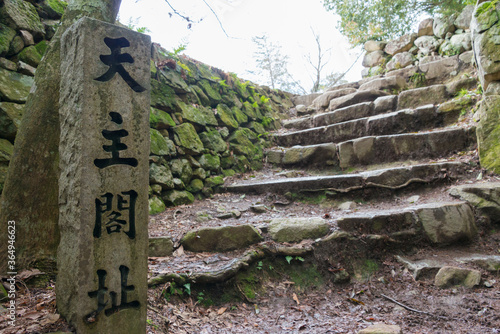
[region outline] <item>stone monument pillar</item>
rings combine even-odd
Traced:
[[[89,18],[82,18],[66,31],[62,38],[61,47],[60,138],[59,225],[62,238],[58,249],[57,306],[59,311],[76,329],[78,333],[145,333],[147,300],[148,181],[150,83],[150,37],[130,30]]]

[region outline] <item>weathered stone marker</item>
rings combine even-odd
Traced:
[[[61,239],[58,251],[57,304],[59,312],[75,327],[78,333],[146,333],[148,224],[148,181],[150,78],[150,64],[151,42],[148,36],[89,18],[83,18],[70,27],[62,37],[61,62],[60,126],[61,124],[59,198]]]

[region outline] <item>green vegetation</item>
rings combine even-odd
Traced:
[[[390,40],[410,32],[417,20],[425,14],[445,17],[455,13],[459,13],[467,4],[475,4],[476,1],[470,0],[446,0],[442,1],[426,0],[375,0],[371,1],[349,0],[323,0],[323,4],[327,10],[335,12],[340,18],[338,26],[342,34],[347,37],[352,46],[360,45],[369,40]],[[488,7],[485,3],[484,7]]]
[[[415,72],[413,75],[412,74],[408,80],[415,88],[417,88],[424,87],[426,84],[426,77],[425,73],[419,72]]]

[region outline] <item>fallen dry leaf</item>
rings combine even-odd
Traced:
[[[227,307],[221,307],[217,312],[218,315],[222,315],[227,309]]]
[[[300,305],[300,302],[296,294],[294,292],[293,294],[293,300],[298,304],[296,305]]]

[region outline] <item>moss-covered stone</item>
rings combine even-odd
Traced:
[[[201,106],[197,107],[189,104],[185,104],[184,102],[179,102],[179,106],[181,109],[181,114],[183,119],[192,123],[204,126],[210,125],[213,126],[217,126],[218,124],[217,120],[212,109]]]
[[[203,168],[199,167],[200,168],[195,168],[193,171],[193,173],[192,177],[198,179],[203,180],[207,177],[207,173]]]
[[[175,147],[172,147],[171,143],[170,145],[169,143],[169,139],[165,138],[158,130],[152,129],[150,127],[150,137],[151,141],[150,152],[155,155],[161,156],[174,155],[175,153]],[[173,148],[173,153],[172,151]]]
[[[163,84],[156,80],[151,80],[151,104],[152,106],[162,110],[176,112],[180,110],[180,108],[178,105],[178,101],[179,99],[175,93],[175,92],[169,85]]]
[[[10,45],[12,41],[16,35],[16,31],[13,29],[1,23],[0,24],[0,56],[2,56],[6,55],[9,50],[10,46]]]
[[[246,156],[250,160],[258,160],[262,159],[263,155],[263,151],[261,145],[254,145],[250,139],[256,140],[258,139],[255,133],[249,129],[245,128],[241,128],[236,131],[229,137],[230,147],[236,154]]]
[[[323,236],[328,233],[330,228],[327,222],[320,218],[277,218],[272,220],[269,226],[269,233],[273,239],[278,242],[299,242],[305,239],[315,239]]]
[[[37,4],[38,10],[41,14],[42,16],[47,18],[56,20],[61,18],[67,6],[67,3],[60,0],[44,0],[38,3]]]
[[[197,252],[214,251],[226,251],[248,247],[248,246],[262,241],[263,239],[259,232],[252,225],[241,225],[237,226],[227,226],[211,228],[204,228],[194,231],[189,232],[182,238],[181,243],[186,250]]]
[[[185,94],[191,91],[187,83],[185,82],[180,73],[175,70],[171,70],[166,66],[161,72],[161,83],[167,85],[173,89],[176,93],[181,94]]]
[[[205,182],[205,187],[210,188],[221,186],[224,184],[224,180],[222,176],[220,175],[216,176],[214,176],[206,179]]]
[[[21,122],[22,114],[24,109],[24,105],[13,103],[6,102],[2,102],[0,105],[0,137],[8,139],[13,141],[15,137]]]
[[[222,98],[218,91],[217,91],[213,88],[208,80],[203,79],[198,82],[198,84],[202,89],[205,92],[206,96],[213,102],[209,104],[211,105],[215,105],[220,102]]]
[[[187,159],[175,159],[171,161],[170,162],[170,169],[174,177],[179,177],[177,178],[181,179],[184,184],[188,184],[192,177],[193,173],[193,171],[191,165]]]
[[[224,169],[228,169],[235,165],[236,163],[236,157],[235,159],[234,155],[229,155],[231,156],[223,157],[221,159],[221,167]]]
[[[225,141],[221,138],[220,132],[214,129],[209,131],[200,133],[199,136],[203,144],[204,144],[205,148],[212,150],[219,153],[223,152],[227,150],[227,145]]]
[[[190,192],[181,190],[170,190],[162,194],[162,198],[167,206],[177,206],[186,204],[190,204],[194,202],[194,196]]]
[[[247,157],[246,157],[242,155],[236,157],[236,163],[234,167],[235,170],[241,173],[252,169],[251,165]]]
[[[49,45],[47,41],[45,40],[43,40],[41,41],[35,45],[35,47],[38,53],[42,56],[44,55],[47,50]]]
[[[167,257],[172,255],[174,245],[172,240],[170,237],[166,237],[162,236],[163,237],[150,237],[149,240],[149,249],[148,256],[151,257]]]
[[[484,96],[479,112],[480,121],[477,130],[478,141],[480,161],[482,167],[494,172],[500,175],[500,159],[498,158],[500,155],[500,124],[498,121],[500,118],[500,95]]]
[[[250,102],[246,101],[243,104],[243,113],[247,115],[251,120],[256,120],[258,117],[257,113]]]
[[[0,139],[0,162],[9,162],[11,159],[13,152],[13,148],[14,150],[13,144],[8,141],[9,140],[4,139]]]
[[[265,126],[260,123],[256,122],[252,122],[249,124],[249,128],[256,132],[258,134],[262,134],[266,133]]]
[[[204,170],[213,171],[211,172],[216,172],[219,170],[220,166],[220,159],[218,155],[204,154],[198,159],[198,161]]]
[[[202,180],[198,179],[192,179],[187,188],[188,191],[195,194],[201,192],[204,187],[204,184]]]
[[[150,127],[159,130],[164,129],[168,129],[175,126],[176,125],[169,113],[166,112],[162,110],[154,108],[150,108],[150,115],[149,119]]]
[[[241,109],[235,106],[232,109],[232,110],[234,117],[239,124],[243,124],[248,122],[248,116],[241,111]]]
[[[150,195],[151,195],[155,194],[160,195],[162,191],[162,189],[161,185],[157,184],[153,184],[149,186],[150,190]]]
[[[149,171],[149,180],[150,184],[157,184],[161,186],[163,190],[173,189],[175,185],[174,185],[172,173],[168,167],[163,165],[159,165],[155,163],[151,163]]]
[[[30,90],[32,85],[34,81],[33,77],[28,76],[13,72],[0,68],[0,98],[5,101],[19,103],[25,103]]]
[[[237,129],[239,126],[239,124],[234,117],[232,110],[226,105],[224,104],[220,104],[218,105],[217,106],[217,115],[221,122],[221,125],[224,126],[224,125],[231,129]]]
[[[18,30],[26,30],[30,32],[36,37],[41,38],[45,33],[45,31],[35,7],[30,2],[21,0],[3,0],[4,6],[0,10],[0,20],[13,29]]]
[[[235,171],[231,169],[226,169],[222,171],[224,177],[228,177],[232,176],[236,174],[236,171]]]
[[[210,104],[210,100],[208,97],[200,87],[195,85],[191,85],[193,86],[190,86],[191,91],[193,91],[197,96],[200,101],[201,104],[205,106],[209,106]]]
[[[160,213],[164,211],[165,211],[166,207],[162,199],[157,196],[152,196],[149,200],[149,214],[152,215]]]
[[[198,154],[202,152],[204,148],[203,144],[200,139],[193,125],[189,123],[184,123],[180,125],[173,128],[174,134],[174,139],[176,144],[184,149],[188,153],[194,154]]]
[[[34,67],[38,66],[40,62],[42,57],[39,53],[35,46],[30,46],[25,48],[17,55],[18,59]]]

